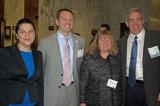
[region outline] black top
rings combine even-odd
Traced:
[[[118,106],[120,105],[121,87],[120,66],[119,59],[115,56],[109,55],[107,59],[102,58],[98,53],[93,54],[95,55],[87,55],[84,57],[80,71],[80,102],[83,103],[87,103],[87,106]],[[117,87],[114,89],[107,86],[108,79],[112,79],[118,81]]]

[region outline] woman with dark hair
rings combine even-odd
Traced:
[[[98,32],[97,29],[93,28],[91,31],[92,38],[91,39],[89,44],[91,45],[91,44],[94,40],[97,33]]]
[[[113,38],[110,33],[110,32],[104,30],[104,31],[99,32],[95,37],[95,39],[91,45],[90,46],[87,54],[84,58],[80,69],[80,100],[81,106],[120,106],[121,104],[120,95],[121,97],[121,82],[120,63],[117,54],[118,51],[117,50],[116,44]]]
[[[16,34],[17,42],[13,46],[2,48],[0,50],[0,106],[43,106],[43,75],[42,68],[43,70],[42,56],[41,52],[36,49],[32,49],[31,46],[33,43],[35,39],[35,27],[33,23],[28,19],[22,19],[20,20],[19,20],[16,26]]]

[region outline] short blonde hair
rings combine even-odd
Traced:
[[[109,36],[109,37],[111,40],[112,44],[111,48],[109,52],[111,55],[117,55],[118,51],[118,49],[116,43],[111,34],[109,31],[104,30],[102,31],[101,31],[97,34],[96,35],[94,40],[89,47],[87,51],[87,54],[91,54],[91,55],[95,53],[96,52],[100,52],[99,49],[98,42],[99,38],[101,38],[103,36]]]

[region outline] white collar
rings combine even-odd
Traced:
[[[138,40],[142,40],[142,39],[145,35],[145,29],[143,28],[140,33],[139,33],[136,35],[132,34],[131,32],[129,36],[131,39],[134,39],[135,36],[139,37],[138,38]]]

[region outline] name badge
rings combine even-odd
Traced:
[[[118,81],[112,80],[113,79],[108,79],[107,85],[106,86],[110,87],[115,89],[117,86]]]
[[[84,51],[85,50],[78,50],[78,57],[83,57]]]
[[[151,58],[154,58],[160,56],[160,54],[158,46],[153,46],[155,47],[148,48],[148,52],[149,52]]]

